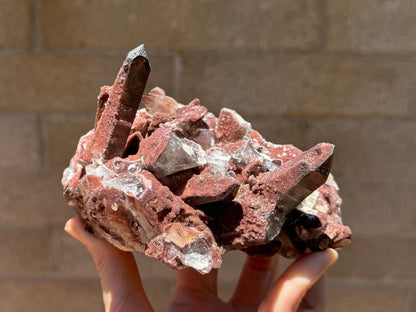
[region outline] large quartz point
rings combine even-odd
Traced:
[[[302,253],[330,248],[340,249],[350,242],[351,231],[341,220],[341,200],[338,186],[330,173],[334,144],[320,143],[303,152],[290,144],[275,144],[268,142],[234,110],[223,108],[217,118],[195,99],[187,105],[179,104],[159,87],[142,96],[150,67],[142,45],[129,53],[112,87],[104,86],[99,94],[95,127],[80,139],[76,152],[63,175],[64,196],[69,205],[73,206],[89,230],[123,250],[130,251],[137,250],[157,259],[175,269],[190,267],[204,274],[221,265],[222,254],[230,250],[241,250],[252,255],[269,256],[278,253],[286,257],[296,257]],[[138,111],[140,100],[145,107]]]

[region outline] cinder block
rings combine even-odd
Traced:
[[[85,134],[90,130],[94,128],[95,115],[91,114],[47,114],[42,120],[42,127],[44,138],[45,147],[50,169],[62,172],[69,164],[70,160],[74,154],[80,137]]]
[[[294,118],[273,117],[267,116],[246,116],[243,117],[252,124],[252,128],[260,132],[261,135],[268,141],[278,144],[292,144],[298,147],[304,145],[304,140],[305,124],[302,120]]]
[[[150,50],[148,54],[151,66],[151,70],[146,87],[146,92],[148,92],[154,87],[158,86],[165,90],[167,95],[171,96],[175,98],[178,96],[177,83],[176,81],[177,77],[177,72],[176,63],[179,62],[179,56],[173,53],[153,52]],[[124,56],[119,59],[120,65],[123,60],[124,60]],[[131,46],[127,49],[132,49],[136,46]],[[115,71],[113,74],[114,75],[113,80],[114,80],[116,73]],[[147,48],[152,49],[151,45]]]
[[[1,144],[0,155],[0,172],[6,172],[14,174],[30,173],[39,172],[42,168],[42,162],[40,152],[40,136],[38,122],[35,116],[28,114],[2,114],[0,117],[0,140]]]
[[[134,252],[134,254],[139,270],[142,280],[162,280],[175,281],[176,277],[177,271],[160,262],[153,258],[147,256],[142,253],[138,252]]]
[[[2,96],[0,103],[0,109],[7,111],[78,112],[95,112],[96,108],[97,96],[102,85],[112,85],[117,73],[125,58],[127,52],[116,56],[70,55],[48,54],[14,54],[0,55],[0,66],[2,70],[0,74],[0,92]],[[174,91],[174,55],[149,53],[154,68],[149,79],[148,86],[159,85],[172,95]],[[131,48],[136,47],[132,44]]]
[[[376,234],[395,235],[415,235],[416,213],[415,205],[416,199],[415,194],[416,184],[412,183],[395,183],[371,181],[371,182],[338,179],[337,181],[341,189],[340,193],[343,199],[342,212],[343,220],[345,224],[351,226],[354,235],[367,234],[378,235]],[[334,161],[337,162],[337,156]]]
[[[60,182],[61,174],[54,175],[33,175],[3,176],[0,180],[0,226],[27,227],[42,227],[56,225],[63,227],[66,220],[75,213],[73,208],[66,205],[62,195],[62,187]]]
[[[412,312],[414,308],[415,306],[416,308],[416,291],[411,291],[410,294],[410,299],[408,305],[408,307],[406,311],[408,312]]]
[[[95,267],[94,261],[84,246],[64,231],[64,229],[58,227],[54,229],[53,262],[55,273],[61,276],[76,278],[91,278],[98,277],[98,272]],[[142,253],[134,252],[134,254],[142,280],[147,281],[163,280],[169,283],[175,283],[177,272],[153,258],[147,257]]]
[[[0,311],[17,312],[27,311],[36,312],[53,312],[57,311],[64,312],[99,312],[104,311],[100,284],[98,280],[38,280],[34,279],[30,280],[17,280],[19,281],[1,279],[0,284],[0,293],[2,294],[0,302]]]
[[[219,285],[218,286],[218,297],[224,301],[226,302],[230,300],[235,290],[236,283],[223,283]]]
[[[4,0],[0,0],[0,7],[2,8],[0,11],[0,48],[29,48],[32,42],[31,35],[31,23],[30,0],[18,0],[12,1]]]
[[[176,282],[176,280],[154,279],[150,280],[143,280],[143,286],[145,290],[147,296],[152,305],[154,311],[168,311],[168,307],[174,293]]]
[[[214,112],[225,106],[232,108],[244,115],[264,114],[270,116],[282,115],[287,116],[348,116],[361,117],[365,116],[404,117],[416,117],[416,107],[414,103],[416,79],[414,73],[416,66],[413,62],[397,61],[386,58],[319,56],[313,57],[301,55],[291,56],[284,56],[272,53],[214,52],[210,53],[184,53],[182,58],[183,66],[181,82],[181,100],[186,103],[196,97],[201,98],[201,103]]]
[[[231,284],[236,285],[237,283],[246,259],[246,254],[240,251],[231,251],[224,254],[223,258],[223,262],[218,272],[218,279],[219,285],[225,285],[224,288],[230,287]]]
[[[143,280],[150,280],[163,279],[171,281],[176,280],[177,271],[174,270],[154,259],[146,256],[143,253],[135,252],[134,255],[140,271],[140,274]],[[219,284],[223,284],[237,282],[240,273],[245,260],[245,253],[238,251],[226,253],[223,257],[223,262],[219,270],[218,277]]]
[[[368,287],[342,287],[334,288],[330,287],[329,292],[329,302],[328,311],[347,312],[353,311],[360,312],[398,311],[410,312],[407,308],[409,297],[408,292],[403,290],[388,289],[376,289]]]
[[[51,234],[49,230],[45,229],[6,228],[0,228],[0,243],[2,256],[0,258],[0,275],[13,275],[20,276],[29,274],[36,275],[47,273],[50,269]]]
[[[148,257],[141,253],[135,253],[136,262],[137,262],[144,287],[151,301],[155,306],[155,311],[166,311],[166,308],[173,293],[176,282],[177,271],[174,270],[152,258]],[[245,259],[245,254],[241,252],[237,251],[235,252],[228,252],[223,257],[223,262],[218,272],[218,290],[221,298],[228,299],[231,295],[240,275]],[[166,293],[167,297],[163,298],[161,302],[158,301],[160,291],[157,290],[158,287]]]
[[[56,276],[57,275],[78,279],[87,278],[98,278],[99,276],[92,257],[81,243],[66,232],[65,232],[63,227],[55,227],[53,234],[54,235],[51,255],[52,259],[51,259]]]
[[[416,3],[412,0],[404,0],[382,1],[373,0],[367,1],[354,0],[352,1],[333,0],[327,1],[328,9],[328,32],[327,36],[328,44],[328,49],[332,51],[337,51],[397,53],[414,53],[416,50],[416,25],[414,21],[416,18]]]
[[[416,143],[416,122],[411,121],[367,119],[333,118],[319,118],[310,120],[309,127],[306,133],[308,146],[324,141],[336,144],[333,166],[333,170],[335,177],[348,179],[352,181],[366,181],[394,183],[413,183],[416,172],[416,159],[414,155],[414,147]]]
[[[341,251],[339,253],[339,259],[333,266],[329,268],[329,276],[333,278],[340,278],[348,280],[357,280],[385,282],[390,283],[396,281],[402,283],[416,283],[416,262],[414,261],[416,253],[416,239],[409,237],[394,237],[385,235],[369,236],[359,236],[357,235],[352,237],[352,243]]]
[[[166,50],[212,50],[236,48],[255,49],[291,49],[302,50],[313,49],[319,44],[320,4],[317,0],[301,1],[303,2],[265,0],[260,3],[247,0],[236,0],[194,1],[190,0],[170,1],[114,1],[103,5],[98,1],[60,2],[45,0],[41,2],[41,15],[43,42],[46,48],[59,49],[79,49],[110,50],[129,49],[137,44],[138,39],[151,49]]]

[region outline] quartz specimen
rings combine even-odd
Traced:
[[[64,196],[69,205],[73,206],[90,231],[105,239],[120,249],[128,251],[137,250],[157,259],[176,269],[191,267],[202,273],[208,273],[211,269],[220,267],[222,254],[230,250],[242,250],[250,254],[268,256],[278,253],[287,257],[294,257],[305,251],[321,250],[329,247],[340,249],[349,243],[351,230],[342,224],[340,213],[341,199],[338,194],[338,187],[330,172],[334,146],[328,143],[320,143],[304,152],[291,145],[274,144],[267,141],[233,110],[224,107],[217,118],[195,99],[187,105],[179,104],[158,87],[143,95],[150,67],[143,45],[128,53],[112,87],[103,86],[99,95],[95,127],[80,139],[76,152],[63,175]],[[144,107],[138,111],[140,101]]]

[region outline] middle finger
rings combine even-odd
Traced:
[[[245,263],[237,285],[234,293],[230,301],[235,306],[241,306],[257,308],[271,284],[278,268],[278,256],[268,257],[259,257],[247,255]]]

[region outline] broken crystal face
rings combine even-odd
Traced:
[[[229,170],[230,164],[231,156],[224,151],[224,150],[216,148],[214,148],[207,151],[207,164],[209,167],[211,173],[216,176],[222,176],[226,175]]]
[[[76,172],[73,167],[71,163],[70,166],[65,169],[63,173],[62,182],[64,184],[68,184],[69,181],[75,176]]]
[[[180,259],[185,266],[191,267],[198,271],[202,273],[209,273],[212,268],[212,257],[208,247],[199,242],[187,246],[182,250],[182,254]]]
[[[137,198],[140,196],[144,189],[141,179],[137,176],[128,171],[120,174],[116,174],[102,163],[97,163],[85,166],[86,171],[86,175],[90,175],[98,177],[101,179],[101,183],[104,188],[112,188],[120,190],[120,191]]]
[[[175,133],[171,133],[168,143],[163,153],[159,157],[157,161],[153,166],[157,177],[162,177],[170,175],[174,173],[193,168],[204,166],[206,163],[206,153],[199,144],[185,138],[179,138]]]
[[[220,267],[223,254],[230,250],[241,250],[251,255],[268,256],[278,253],[287,257],[294,257],[302,253],[330,248],[341,249],[350,242],[351,230],[342,224],[338,186],[329,172],[334,146],[328,143],[321,143],[303,152],[290,144],[282,145],[269,143],[234,110],[223,108],[217,118],[195,99],[187,105],[179,104],[159,87],[146,94],[142,95],[151,67],[142,46],[128,55],[111,87],[103,87],[99,97],[95,128],[80,139],[76,152],[62,178],[65,200],[72,205],[91,231],[123,250],[144,252],[175,269],[192,268],[203,274]],[[137,112],[137,106],[142,102],[145,108]]]
[[[243,119],[238,113],[233,110],[226,108],[222,108],[218,120],[216,131],[218,137],[225,141],[233,142],[250,138],[251,124]]]
[[[213,130],[209,129],[203,129],[205,128],[201,129],[198,129],[194,136],[193,135],[193,140],[197,143],[205,150],[209,149],[209,148],[214,146],[215,142],[214,134]]]

